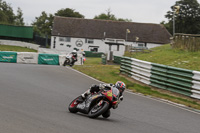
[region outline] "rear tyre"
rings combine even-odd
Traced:
[[[92,118],[96,118],[106,112],[106,109],[107,111],[109,107],[109,103],[106,101],[105,101],[100,105],[102,106],[98,106],[97,104],[92,107],[88,114],[89,117]]]
[[[108,110],[104,113],[101,115],[105,118],[106,118],[110,117],[111,111],[110,113],[110,109]]]
[[[76,108],[79,103],[79,102],[76,101],[78,100],[80,96],[78,97],[71,102],[68,107],[68,110],[72,113],[77,113],[78,111],[78,109]]]

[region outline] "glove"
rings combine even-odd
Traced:
[[[105,88],[104,84],[100,84],[99,87],[100,89],[104,89]]]
[[[96,89],[98,86],[94,84],[89,88],[94,89]]]

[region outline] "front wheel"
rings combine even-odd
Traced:
[[[107,101],[103,101],[103,102],[100,106],[99,103],[93,106],[89,112],[88,115],[90,118],[96,118],[101,115],[108,110],[109,106],[109,103]]]
[[[68,110],[72,113],[77,113],[78,111],[78,109],[76,108],[79,103],[79,102],[76,101],[78,100],[80,96],[78,97],[71,102],[68,107]]]
[[[110,113],[110,109],[108,110],[104,113],[101,115],[105,118],[106,118],[110,117],[111,111]]]
[[[64,62],[63,66],[69,65],[70,63],[70,59],[66,58],[65,62]]]

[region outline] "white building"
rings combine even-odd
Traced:
[[[170,42],[170,36],[171,36],[164,26],[159,24],[151,24],[139,23],[129,22],[113,21],[101,20],[89,19],[75,18],[61,17],[55,16],[54,19],[52,34],[51,41],[51,49],[54,49],[62,51],[70,52],[75,49],[79,51],[83,50],[86,51],[92,51],[101,52],[118,56],[123,56],[125,49],[125,45],[129,45],[137,47],[137,46],[141,46],[145,47],[150,48],[166,44]]]

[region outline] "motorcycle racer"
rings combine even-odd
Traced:
[[[78,51],[74,50],[70,53],[72,54],[72,60],[71,65],[72,67],[77,60],[77,52]]]
[[[119,94],[119,100],[122,101],[123,99],[123,95],[122,95],[126,87],[125,83],[121,81],[118,81],[114,84],[116,85],[111,84],[107,84],[93,85],[88,90],[82,94],[81,93],[81,97],[77,100],[80,102],[83,102],[87,96],[91,94],[98,93],[100,90],[109,89],[112,87],[114,87],[118,89],[120,93]],[[116,109],[118,107],[116,106],[112,108]]]

